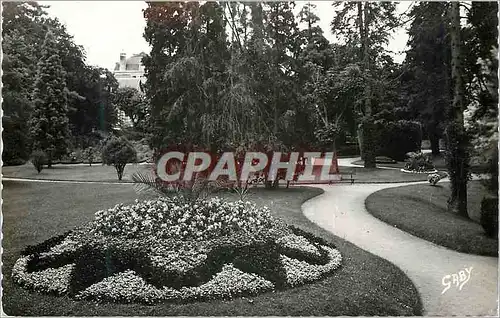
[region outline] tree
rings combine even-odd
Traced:
[[[47,162],[47,158],[45,152],[44,152],[40,150],[35,150],[31,155],[31,161],[33,165],[39,174],[43,169],[43,167]]]
[[[156,149],[174,142],[184,143],[189,142],[208,145],[217,137],[214,133],[221,134],[221,130],[217,128],[222,124],[219,104],[224,86],[228,54],[222,6],[218,3],[208,2],[200,6],[199,3],[191,2],[184,3],[176,2],[161,3],[151,2],[144,12],[147,22],[145,37],[152,47],[151,54],[143,59],[146,70],[147,81],[144,87],[146,95],[151,105],[151,132],[153,136],[151,146]]]
[[[98,67],[86,65],[81,72],[76,85],[76,89],[82,98],[77,101],[74,101],[73,106],[69,111],[70,127],[76,143],[81,147],[93,146],[95,142],[94,137],[96,131],[101,131],[110,132],[114,128],[118,121],[117,108],[114,95],[118,88],[118,82],[112,73],[106,69]]]
[[[412,20],[408,33],[409,37],[408,44],[409,48],[406,53],[404,64],[405,72],[402,79],[408,108],[415,118],[421,122],[431,143],[432,155],[440,155],[439,140],[443,135],[445,118],[445,111],[452,98],[452,92],[450,88],[451,78],[451,49],[449,32],[450,28],[447,17],[447,2],[420,2],[412,8],[409,16]]]
[[[448,204],[448,209],[457,214],[468,218],[467,207],[467,184],[469,176],[469,138],[464,128],[464,118],[463,113],[465,109],[465,87],[463,79],[463,65],[461,32],[460,15],[460,2],[453,2],[449,7],[449,16],[451,23],[450,33],[451,39],[451,76],[453,91],[453,101],[447,112],[446,143],[447,143],[446,160],[451,183],[451,195]]]
[[[364,76],[364,90],[362,98],[364,105],[362,117],[358,119],[361,129],[357,132],[362,134],[362,154],[364,161],[364,166],[367,168],[375,167],[376,143],[374,131],[375,127],[373,120],[373,91],[377,67],[381,60],[384,50],[384,46],[388,43],[390,32],[394,29],[398,22],[395,14],[396,4],[388,2],[371,3],[369,2],[338,2],[333,4],[338,9],[332,23],[332,32],[342,38],[346,44],[351,45],[357,48],[357,62]]]
[[[29,155],[31,142],[27,124],[33,109],[32,93],[36,76],[37,64],[42,56],[41,48],[47,32],[52,32],[65,74],[66,88],[65,92],[68,101],[69,121],[72,138],[69,139],[73,145],[85,146],[83,141],[91,135],[94,128],[98,129],[100,125],[92,125],[92,121],[99,123],[99,119],[93,111],[88,91],[93,90],[92,96],[99,96],[103,95],[97,84],[93,85],[91,76],[92,68],[85,65],[85,53],[82,47],[74,43],[73,38],[56,18],[50,18],[44,10],[45,6],[41,6],[34,2],[7,2],[3,4],[2,32],[3,38],[2,46],[3,50],[3,99],[4,116],[3,120],[4,134],[4,161],[14,163],[20,159],[27,160]],[[113,118],[110,114],[106,118]]]
[[[46,35],[42,48],[42,56],[37,66],[33,96],[33,100],[34,108],[29,123],[29,130],[33,142],[32,149],[46,151],[48,159],[48,167],[50,168],[53,160],[57,159],[66,154],[69,146],[68,142],[70,134],[69,129],[67,98],[67,89],[65,79],[65,74],[53,34],[49,31]]]
[[[29,148],[30,144],[27,124],[32,106],[30,95],[33,87],[36,68],[36,64],[40,56],[39,48],[44,37],[37,36],[45,14],[42,7],[35,3],[3,2],[2,7],[2,47],[3,55],[2,68],[3,72],[2,77],[3,86],[2,91],[3,125],[3,160],[6,164],[21,163],[28,159],[31,152]]]
[[[147,102],[145,98],[136,88],[130,87],[124,87],[122,88],[118,88],[114,95],[114,102],[118,108],[122,110],[132,121],[133,126],[136,128],[144,121],[147,115],[148,110],[148,106]]]
[[[136,162],[137,156],[136,151],[132,145],[128,140],[123,137],[115,138],[117,137],[111,137],[105,144],[102,151],[102,160],[104,164],[108,165],[112,165],[115,167],[119,180],[122,180],[124,170],[127,163]]]

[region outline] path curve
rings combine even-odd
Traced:
[[[372,216],[365,208],[365,199],[373,192],[388,188],[402,186],[402,184],[368,184],[358,185],[350,185],[316,186],[325,190],[324,194],[320,195],[305,202],[302,206],[303,213],[308,219],[339,237],[343,238],[362,248],[391,262],[403,270],[416,286],[421,296],[424,308],[424,314],[430,316],[472,315],[477,316],[498,316],[498,258],[473,255],[457,252],[434,244],[391,226]],[[442,282],[444,276],[453,274],[470,267],[473,267],[469,281],[460,290],[453,285],[443,294],[444,286]]]

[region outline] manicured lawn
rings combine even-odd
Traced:
[[[104,166],[101,164],[93,164],[91,168],[87,165],[55,165],[50,169],[44,169],[39,175],[30,163],[22,166],[14,166],[2,167],[2,172],[5,177],[52,180],[98,181],[113,182],[118,181],[115,169],[111,166]],[[408,174],[397,170],[379,169],[367,169],[360,167],[345,167],[339,166],[340,172],[349,172],[353,170],[357,173],[354,175],[355,183],[375,183],[402,182],[423,181],[427,179],[427,175],[423,174]],[[153,167],[152,165],[127,164],[122,182],[131,182],[131,175],[136,171],[152,171]]]
[[[437,157],[433,157],[433,161],[432,159],[434,165],[437,170],[447,170],[446,164],[443,156],[439,156]],[[405,162],[399,162],[391,164],[387,163],[381,164],[383,163],[377,164],[377,167],[381,167],[400,168],[398,169],[404,168],[405,164]],[[474,173],[485,173],[487,168],[485,165],[473,165],[470,170]],[[361,160],[356,161],[352,162],[352,164],[363,165],[365,161]]]
[[[320,189],[304,188],[281,189],[270,191],[255,188],[248,199],[262,205],[268,205],[275,215],[282,217],[286,221],[336,244],[343,256],[342,266],[334,275],[318,282],[281,292],[263,294],[252,298],[253,302],[244,297],[230,301],[216,301],[185,304],[162,304],[154,306],[104,303],[100,304],[84,301],[74,301],[64,297],[56,297],[27,291],[13,284],[11,278],[11,269],[24,245],[37,243],[91,220],[95,211],[109,207],[119,202],[132,203],[137,196],[131,185],[69,184],[57,184],[4,181],[3,231],[4,235],[3,274],[3,310],[10,315],[50,315],[54,316],[75,315],[98,315],[102,316],[141,315],[161,316],[180,315],[210,316],[215,315],[267,316],[356,315],[371,316],[422,315],[422,308],[418,294],[413,284],[401,270],[387,261],[364,251],[314,225],[301,213],[300,206],[304,201],[321,193]],[[232,194],[224,195],[234,198]]]
[[[49,169],[45,168],[39,175],[31,164],[26,164],[19,166],[12,166],[2,167],[2,172],[4,177],[52,180],[66,180],[91,181],[118,182],[117,174],[114,167],[100,164],[86,165],[70,165],[58,164]],[[137,171],[152,171],[152,165],[148,164],[127,164],[125,168],[124,174],[122,182],[131,182],[131,175]]]
[[[468,185],[468,211],[470,220],[447,212],[447,202],[450,192],[449,183],[440,183],[436,188],[427,184],[423,185],[413,185],[381,190],[370,195],[365,202],[367,210],[376,217],[416,236],[457,251],[473,254],[494,256],[498,256],[498,240],[486,237],[483,229],[479,223],[480,215],[480,204],[483,197],[486,192],[480,182],[474,181]]]
[[[402,182],[406,182],[427,181],[427,174],[413,174],[401,172],[400,170],[395,170],[374,168],[352,167],[347,167],[339,166],[339,171],[342,173],[349,172],[352,170],[356,171],[353,177],[355,179],[355,183],[383,183]]]

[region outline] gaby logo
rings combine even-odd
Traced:
[[[199,173],[205,174],[212,182],[222,176],[231,181],[247,181],[258,175],[264,175],[268,181],[281,180],[303,182],[321,181],[328,182],[334,179],[332,172],[338,172],[334,152],[305,152],[301,153],[297,152],[286,153],[282,152],[271,152],[267,153],[257,152],[249,152],[236,155],[231,152],[225,152],[220,155],[215,155],[205,152],[193,152],[185,153],[178,151],[171,151],[163,154],[157,162],[156,172],[158,177],[165,182],[173,182],[181,180],[190,181]]]
[[[463,286],[469,281],[473,267],[469,267],[462,270],[457,273],[450,274],[443,277],[442,280],[442,285],[446,286],[442,292],[441,294],[443,294],[450,289],[452,285],[453,285],[460,290],[462,290]]]

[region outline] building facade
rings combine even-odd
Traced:
[[[119,87],[133,87],[140,90],[140,83],[144,83],[146,81],[144,67],[142,63],[142,58],[146,55],[143,51],[141,53],[132,55],[130,58],[126,58],[126,53],[121,53],[119,62],[116,63],[113,73],[119,84]]]

